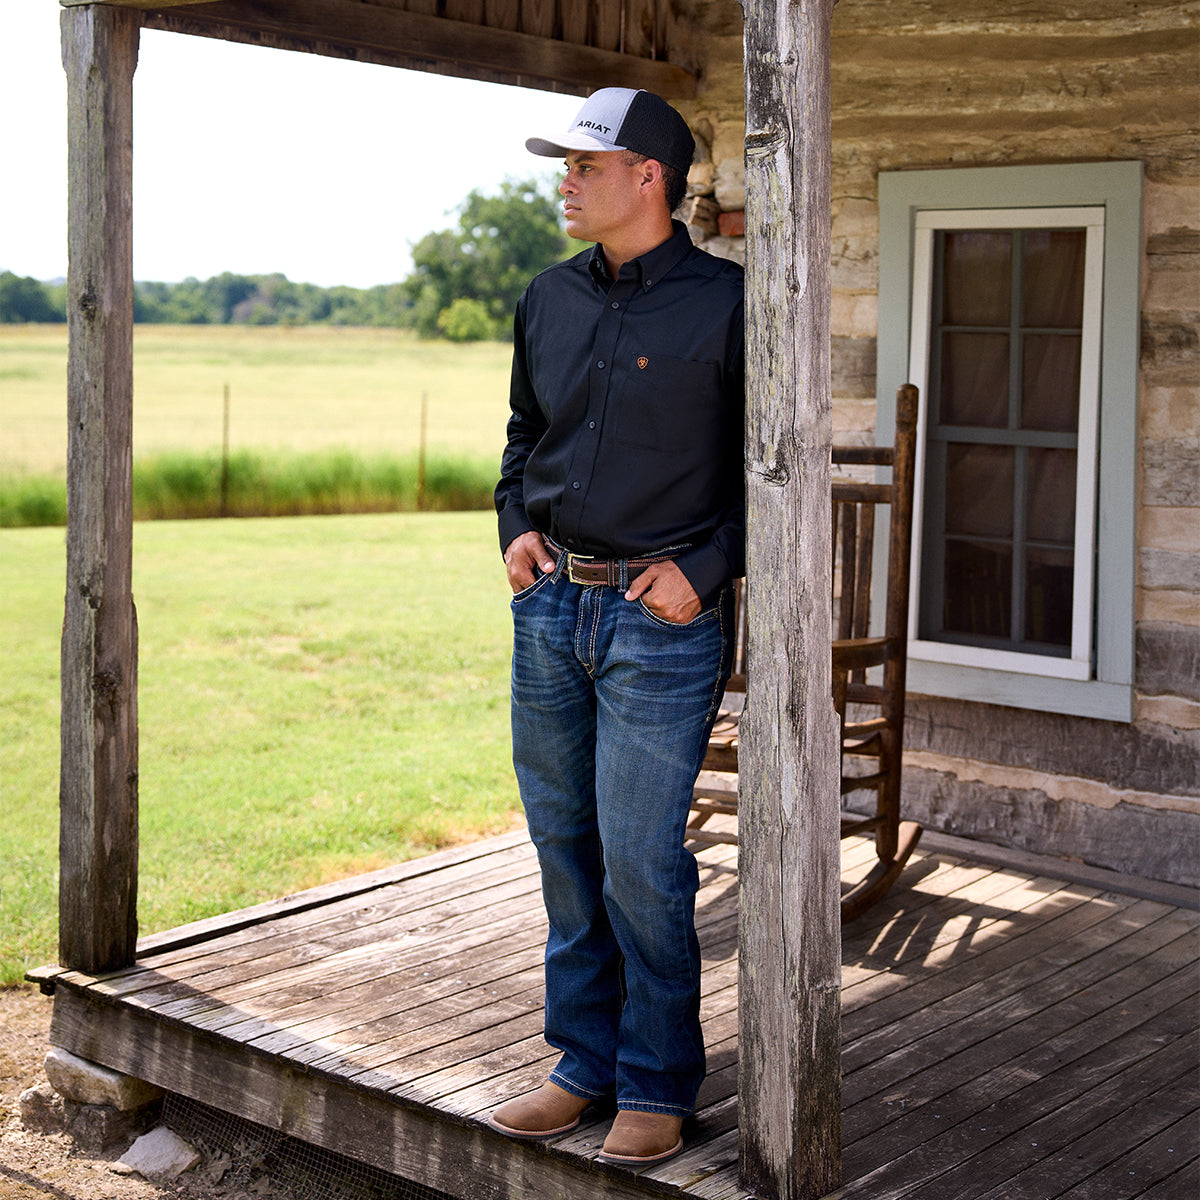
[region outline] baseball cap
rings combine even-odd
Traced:
[[[601,151],[628,150],[659,161],[686,174],[691,166],[695,148],[694,139],[686,123],[676,110],[656,94],[640,89],[611,87],[598,90],[588,98],[565,133],[552,138],[532,137],[526,140],[526,148],[535,155],[557,157],[572,151],[592,150]]]

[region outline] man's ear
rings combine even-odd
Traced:
[[[653,159],[647,159],[639,164],[641,171],[639,179],[639,186],[643,192],[648,192],[657,187],[663,186],[663,172],[661,163]]]

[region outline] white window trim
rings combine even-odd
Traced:
[[[1099,403],[1099,361],[1103,271],[1104,210],[1099,207],[1050,209],[924,210],[915,214],[912,319],[909,377],[925,395],[928,391],[933,287],[933,247],[935,230],[981,229],[1084,228],[1086,232],[1076,480],[1072,639],[1069,658],[1024,652],[1004,651],[918,638],[920,601],[927,407],[921,407],[918,423],[913,524],[912,592],[910,600],[909,657],[934,662],[1008,670],[1042,676],[1084,680],[1092,678],[1092,644],[1097,426]]]
[[[979,168],[880,173],[879,323],[877,349],[877,440],[887,442],[894,433],[895,390],[909,376],[917,218],[924,211],[1021,209],[1024,227],[1038,208],[1105,208],[1105,228],[1097,415],[1094,451],[1098,572],[1095,578],[1095,669],[1092,678],[1069,678],[1060,670],[1048,676],[998,663],[991,667],[919,657],[923,647],[909,645],[908,688],[910,692],[1121,721],[1132,720],[1136,561],[1137,391],[1140,315],[1142,165],[1139,161],[1052,166]],[[1056,669],[1072,660],[1051,660]]]

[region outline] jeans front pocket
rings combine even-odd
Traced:
[[[534,595],[549,581],[553,578],[554,572],[542,573],[529,585],[512,595],[511,603],[515,605],[520,603]]]

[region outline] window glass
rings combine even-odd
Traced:
[[[1073,555],[1071,549],[1055,549],[1031,547],[1027,550],[1025,597],[1025,640],[1036,645],[1040,644],[1050,648],[1071,646],[1071,608],[1073,584]]]
[[[1008,423],[1009,389],[1009,333],[981,333],[957,331],[944,333],[941,340],[942,350],[940,408],[941,421],[945,424],[1005,428]]]
[[[1055,542],[1070,548],[1074,538],[1074,503],[1076,479],[1076,454],[1075,450],[1033,448],[1028,451],[1026,521],[1027,537],[1032,541]]]
[[[967,444],[949,444],[946,455],[946,514],[945,525],[947,533],[1010,538],[1013,532],[1014,453],[1011,447]]]
[[[1011,544],[982,542],[951,538],[945,544],[945,567],[947,583],[943,596],[942,624],[945,633],[966,636],[976,640],[1008,639],[1011,634],[1012,559]]]
[[[1021,398],[1021,425],[1029,429],[1075,433],[1078,427],[1081,338],[1078,334],[1029,334],[1023,338],[1022,393]]]
[[[1025,230],[1022,237],[1023,263],[1022,308],[1025,327],[1080,329],[1082,324],[1084,291],[1085,231],[1072,229]]]
[[[943,321],[952,325],[991,326],[1008,326],[1010,322],[1010,296],[1009,283],[1012,267],[1012,234],[1007,231],[975,231],[947,232],[943,243]]]

